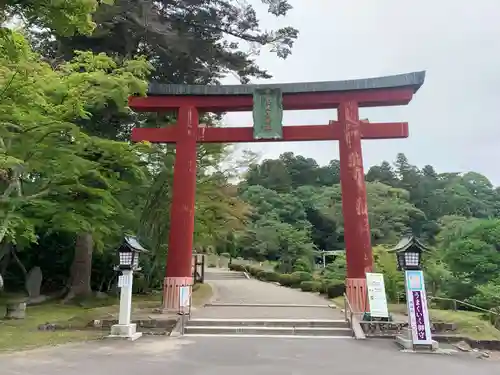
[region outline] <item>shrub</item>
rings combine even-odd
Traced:
[[[305,292],[318,292],[320,289],[322,285],[321,282],[317,281],[304,281],[300,283],[300,289]]]
[[[291,274],[279,274],[278,282],[283,286],[289,287],[293,285],[292,280]]]
[[[325,280],[321,280],[318,292],[322,294],[327,294],[327,290],[328,282]]]
[[[263,270],[258,273],[257,278],[264,281],[274,282],[278,282],[280,278],[280,275],[277,273],[273,271],[267,271]]]
[[[246,269],[244,265],[235,263],[231,263],[233,264],[229,264],[229,269],[233,271],[242,272],[246,272]]]
[[[246,269],[246,271],[252,275],[252,276],[257,277],[258,275],[262,270],[260,267],[256,266],[247,266]]]
[[[310,261],[306,258],[299,258],[293,266],[293,271],[296,272],[308,272],[308,273],[312,272],[312,266]]]
[[[326,286],[326,293],[329,299],[330,298],[335,298],[341,296],[345,293],[345,283],[344,281],[336,280],[330,280]]]
[[[299,271],[291,274],[291,284],[289,285],[293,288],[300,288],[300,284],[305,281],[312,281],[313,279],[312,275],[310,273],[306,272]]]

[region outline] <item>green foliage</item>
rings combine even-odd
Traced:
[[[280,274],[278,280],[279,283],[283,286],[290,287],[292,286],[294,282],[292,277],[291,274]]]
[[[233,263],[229,265],[229,269],[232,271],[242,272],[246,272],[247,270],[245,266],[241,264],[235,263]]]
[[[345,292],[345,282],[343,281],[335,280],[331,280],[327,282],[325,287],[328,298],[336,298],[342,296]]]
[[[500,305],[500,281],[497,277],[497,279],[478,286],[476,289],[476,294],[471,297],[468,302],[485,309],[489,309],[498,308]]]
[[[298,271],[291,274],[290,274],[289,278],[287,281],[287,286],[294,288],[300,288],[301,283],[304,281],[312,281],[313,278],[311,274],[307,272]],[[281,284],[281,280],[280,278],[280,282]]]
[[[397,270],[395,256],[386,252],[399,241],[403,232],[409,229],[433,246],[434,250],[424,256],[424,267],[428,293],[433,295],[477,302],[484,306],[492,306],[498,303],[488,291],[492,290],[499,271],[499,244],[500,190],[494,188],[488,179],[477,173],[437,173],[432,166],[427,165],[420,169],[410,163],[404,154],[398,154],[394,166],[385,161],[369,169],[366,175],[369,219],[374,249],[375,271],[384,274],[387,295],[389,300],[397,302],[405,299],[403,273]],[[313,160],[286,152],[277,159],[251,165],[240,187],[240,197],[253,208],[251,220],[241,238],[247,239],[237,243],[239,254],[247,258],[277,261],[276,271],[287,274],[280,276],[280,284],[298,287],[290,273],[295,271],[313,272],[315,263],[322,261],[321,250],[343,249],[343,222],[339,162],[333,159],[328,166],[321,167]],[[327,266],[319,271],[322,280],[343,280],[346,276],[346,260],[344,255],[327,256]],[[310,251],[290,251],[278,240],[281,232],[290,235],[301,230],[300,249],[306,249],[309,243]],[[327,292],[327,283],[323,282],[322,291]]]
[[[93,232],[102,237],[119,230],[110,226],[115,216],[125,219],[127,211],[116,198],[121,194],[125,194],[129,183],[141,184],[147,174],[140,162],[142,148],[123,143],[88,136],[79,129],[77,121],[90,118],[91,112],[110,105],[126,110],[127,96],[134,92],[145,93],[146,85],[143,79],[148,70],[148,64],[143,60],[118,64],[111,58],[104,55],[95,56],[88,52],[79,54],[74,60],[63,64],[56,70],[39,60],[38,56],[29,49],[19,33],[11,32],[9,38],[0,39],[0,49],[12,48],[14,42],[19,53],[12,56],[7,55],[0,58],[0,85],[3,89],[0,104],[0,122],[6,125],[0,128],[0,170],[3,174],[0,192],[3,196],[0,217],[4,227],[0,237],[14,243],[36,241],[36,227],[47,226],[52,231]]]
[[[257,273],[257,278],[264,281],[273,282],[279,282],[279,274],[273,271],[267,271],[263,270]]]
[[[244,268],[250,275],[255,277],[260,273],[262,272],[262,268],[261,268],[257,266],[253,266],[249,265]]]
[[[346,259],[345,254],[341,254],[336,256],[321,272],[323,277],[329,279],[333,279],[340,280],[346,278]]]
[[[293,271],[296,272],[304,272],[309,273],[313,272],[311,259],[309,259],[306,257],[302,257],[298,259],[297,260],[293,266]]]
[[[99,4],[113,4],[113,0],[89,0],[55,1],[46,0],[28,1],[7,0],[0,3],[0,11],[2,15],[1,19],[2,23],[16,17],[24,19],[30,24],[37,26],[51,29],[59,35],[68,36],[75,34],[77,32],[83,34],[90,34],[94,29],[96,25],[92,20],[92,15],[97,11]]]
[[[319,292],[321,289],[322,283],[318,281],[304,281],[300,283],[300,288],[302,291],[309,292]]]
[[[149,61],[155,61],[155,69],[153,76],[159,80],[172,83],[207,84],[216,82],[228,72],[236,74],[244,82],[248,82],[250,77],[270,78],[269,74],[257,65],[253,55],[260,46],[266,46],[280,58],[287,58],[299,31],[289,26],[273,30],[263,30],[253,5],[234,0],[229,0],[222,2],[214,0],[183,1],[169,2],[167,11],[154,2],[125,0],[115,0],[113,6],[100,6],[95,15],[96,31],[88,37],[61,38],[55,43],[45,39],[40,43],[46,54],[60,56],[71,56],[74,50],[89,50],[127,57],[139,51],[148,56]],[[283,0],[267,0],[269,15],[276,17],[284,16],[292,8],[288,2]],[[81,3],[87,3],[90,7],[95,1],[75,0],[76,7]]]
[[[343,295],[345,291],[345,285],[344,281],[337,280],[324,277],[318,279],[314,279],[312,274],[300,271],[289,274],[281,274],[277,272],[264,270],[259,267],[255,266],[246,267],[242,265],[235,264],[230,265],[230,269],[237,271],[244,269],[248,270],[252,276],[262,281],[273,282],[277,282],[283,286],[298,289],[300,289],[305,292],[310,292],[326,294],[330,298],[335,298]]]

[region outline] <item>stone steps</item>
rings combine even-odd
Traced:
[[[336,320],[316,320],[294,319],[194,319],[187,322],[183,333],[188,336],[220,336],[273,337],[297,337],[338,338],[352,338],[352,331],[347,322]]]
[[[188,322],[190,327],[206,326],[215,327],[221,326],[232,327],[274,327],[319,328],[349,328],[348,323],[341,320],[297,319],[193,319]]]
[[[205,275],[205,280],[224,280],[243,279],[247,279],[247,278],[244,272],[206,272]]]

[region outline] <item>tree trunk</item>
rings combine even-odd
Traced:
[[[91,233],[81,233],[77,235],[73,262],[71,267],[69,292],[65,300],[69,300],[78,297],[87,297],[92,294],[91,283],[92,258],[93,250],[93,239]]]
[[[11,244],[5,242],[0,245],[0,274],[4,275],[6,272],[7,268],[10,263],[11,257]]]

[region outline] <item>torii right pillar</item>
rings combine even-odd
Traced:
[[[369,310],[367,295],[366,273],[373,271],[373,257],[371,243],[371,236],[368,217],[366,187],[364,176],[361,141],[361,134],[358,103],[354,101],[340,103],[338,110],[338,121],[342,128],[343,134],[340,138],[339,146],[340,150],[340,165],[342,200],[342,208],[344,220],[344,239],[346,251],[347,270],[346,291],[349,301],[354,312],[365,312]]]

